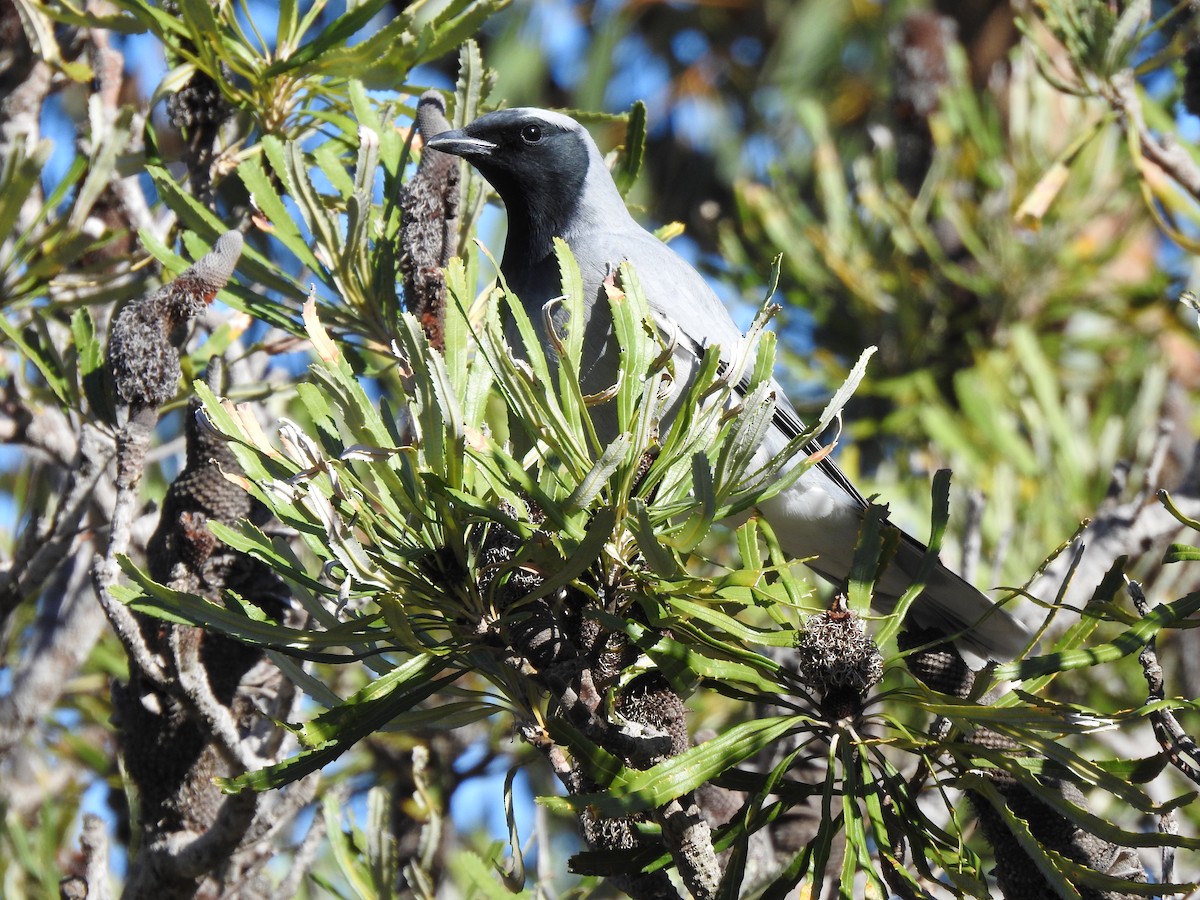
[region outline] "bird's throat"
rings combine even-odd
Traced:
[[[504,268],[527,266],[534,264],[553,253],[553,238],[570,239],[580,194],[554,196],[540,193],[531,195],[527,194],[514,200],[504,197],[508,215],[508,230],[504,255]]]

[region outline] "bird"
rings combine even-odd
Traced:
[[[657,324],[664,334],[678,335],[675,356],[685,356],[683,384],[707,346],[719,346],[723,362],[729,365],[744,336],[703,275],[671,248],[640,225],[627,208],[595,141],[579,122],[563,113],[519,106],[486,113],[460,129],[445,131],[426,139],[425,146],[467,160],[494,189],[505,206],[508,224],[500,271],[509,289],[518,297],[534,323],[541,323],[543,305],[562,295],[554,238],[561,238],[571,249],[582,274],[584,327],[581,379],[586,389],[597,390],[614,383],[618,351],[605,298],[604,281],[626,260],[632,265]],[[845,588],[868,501],[827,454],[788,487],[758,505],[785,551],[834,585]],[[1017,619],[939,561],[908,613],[915,624],[951,638],[970,667],[1014,659],[1027,648],[1029,632]],[[899,529],[901,536],[893,558],[876,583],[871,605],[886,616],[911,583],[927,551],[921,542]],[[790,440],[805,431],[800,417],[775,382],[776,409],[758,452],[760,460],[784,451]],[[797,465],[809,454],[801,452],[789,465]]]

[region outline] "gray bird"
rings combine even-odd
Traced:
[[[613,382],[618,359],[602,283],[626,259],[633,265],[651,308],[665,334],[677,333],[676,376],[682,384],[705,346],[718,345],[728,363],[743,336],[704,278],[685,260],[633,220],[594,141],[580,124],[565,115],[534,108],[513,108],[484,115],[462,129],[444,132],[427,141],[426,146],[468,160],[496,190],[507,209],[508,229],[501,269],[508,285],[540,326],[542,305],[561,294],[559,271],[551,241],[558,236],[566,241],[580,266],[585,291],[584,388],[596,392]],[[806,565],[837,586],[845,586],[867,501],[834,462],[825,458],[790,487],[760,505],[785,551],[797,558],[814,557]],[[1009,660],[1024,650],[1029,638],[1026,629],[974,587],[939,563],[909,613],[917,624],[947,635],[963,634],[955,644],[975,668],[988,659]],[[905,533],[892,563],[876,584],[875,609],[886,614],[912,581],[926,548]],[[776,385],[777,411],[759,454],[777,454],[804,428],[794,409]],[[690,355],[680,374],[679,354]]]

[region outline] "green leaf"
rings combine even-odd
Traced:
[[[1022,787],[1029,791],[1043,803],[1060,814],[1069,822],[1094,836],[1117,846],[1136,848],[1152,848],[1177,847],[1192,850],[1200,849],[1200,839],[1178,834],[1172,834],[1156,831],[1131,831],[1121,828],[1109,820],[1067,800],[1060,789],[1054,783],[1044,784],[1029,774],[1011,754],[1003,751],[989,751],[983,754],[998,767],[1011,773]]]
[[[15,0],[15,12],[19,16],[24,33],[18,39],[27,38],[36,58],[42,60],[54,69],[63,72],[73,81],[79,84],[87,83],[94,78],[92,69],[86,62],[64,59],[61,53],[53,22],[45,8],[46,4],[36,3],[31,0]],[[7,231],[1,232],[7,235]]]
[[[761,692],[768,696],[782,693],[783,686],[780,680],[770,678],[765,674],[778,670],[778,664],[760,655],[761,665],[755,666],[739,660],[722,658],[704,653],[704,648],[676,640],[669,635],[650,631],[634,622],[624,622],[624,629],[679,693],[687,695],[696,680],[701,679],[742,686],[748,690]],[[616,624],[606,623],[610,628]]]
[[[627,434],[620,434],[606,447],[600,457],[564,503],[564,509],[569,513],[590,507],[603,490],[609,487],[609,480],[621,464],[627,461],[631,441]]]
[[[500,880],[494,864],[484,860],[479,854],[469,850],[462,850],[451,856],[450,867],[455,875],[455,883],[466,891],[466,896],[483,900],[528,900],[536,895],[533,890],[510,891]]]
[[[71,328],[80,387],[97,417],[110,421],[113,414],[113,402],[107,389],[104,351],[95,330],[95,325],[89,309],[81,308],[72,313]]]
[[[583,280],[578,266],[566,242],[557,237],[552,240],[559,269],[562,295],[558,306],[548,305],[542,309],[543,323],[558,349],[557,367],[560,397],[567,401],[562,406],[567,426],[575,433],[579,433],[586,422],[592,447],[597,445],[594,431],[584,403],[580,379],[582,350],[584,337],[585,307],[589,298],[584,297]]]
[[[25,142],[18,140],[12,142],[0,168],[0,234],[12,235],[21,210],[35,185],[39,184],[41,173],[54,148],[53,141],[43,139],[32,147],[32,151],[27,155]],[[0,306],[6,305],[6,301],[0,298]]]
[[[326,826],[326,833],[334,859],[346,882],[359,898],[372,898],[377,897],[362,859],[363,847],[353,840],[353,835],[346,833],[343,829],[342,820],[344,809],[343,799],[335,791],[329,791],[322,800],[322,811]]]
[[[455,87],[455,96],[458,100],[453,111],[452,124],[453,128],[461,128],[479,116],[483,104],[490,92],[494,75],[485,67],[478,44],[473,40],[466,40],[459,51],[458,66],[459,75]]]
[[[58,400],[65,406],[72,406],[69,381],[58,355],[48,341],[43,338],[43,332],[33,327],[23,329],[3,315],[0,315],[0,332],[4,333],[20,352],[23,357],[34,365]],[[26,339],[27,334],[34,342]]]
[[[613,175],[620,193],[625,196],[633,186],[640,172],[644,160],[647,126],[647,111],[645,103],[640,99],[633,103],[629,114],[623,152]]]
[[[211,519],[207,524],[210,531],[220,540],[232,549],[248,555],[265,563],[274,572],[317,593],[327,593],[331,590],[328,585],[319,580],[308,575],[296,562],[280,553],[275,544],[262,530],[248,522],[242,522],[235,528]]]
[[[836,776],[838,769],[836,761],[841,734],[834,735],[826,755],[825,779],[822,786],[820,822],[817,833],[779,874],[761,895],[766,900],[778,900],[791,895],[792,889],[811,872],[813,882],[823,883],[834,836],[840,829],[841,817],[834,814],[833,809]]]
[[[1110,603],[1125,584],[1125,557],[1119,557],[1110,567],[1086,604],[1083,615],[1062,634],[1052,645],[1052,653],[1064,653],[1082,646],[1095,630],[1101,620],[1093,611]],[[1057,671],[1025,681],[1024,688],[1032,694],[1040,695],[1049,683],[1057,677]],[[997,705],[1004,706],[1016,703],[1018,698],[1015,692],[1010,692],[996,700]],[[1069,583],[1065,580],[1059,594],[1066,591]],[[1055,598],[1056,605],[1062,601],[1061,595]]]
[[[1163,563],[1168,564],[1177,562],[1194,561],[1200,560],[1200,547],[1176,543],[1172,543],[1164,554]]]
[[[675,554],[660,543],[655,526],[650,520],[646,503],[639,498],[630,498],[627,509],[633,518],[623,524],[636,536],[639,550],[654,573],[662,578],[677,578],[682,574],[680,561]]]
[[[558,798],[539,798],[539,802],[557,811],[594,809],[605,816],[619,816],[660,807],[707,782],[756,753],[764,747],[807,725],[806,719],[789,716],[778,716],[739,724],[716,737],[646,770],[619,769],[603,793],[594,792]]]
[[[387,638],[387,633],[374,624],[377,617],[354,620],[344,623],[335,630],[317,631],[293,628],[250,617],[245,611],[231,609],[194,594],[168,588],[155,582],[123,555],[118,561],[135,586],[120,585],[112,589],[115,597],[135,611],[148,614],[172,623],[197,626],[226,635],[249,645],[273,649],[307,658],[337,661],[348,661],[353,658],[344,652],[350,644],[373,647]],[[340,654],[320,652],[326,648],[342,650]]]
[[[1157,495],[1159,500],[1173,517],[1182,524],[1196,531],[1200,531],[1200,522],[1185,515],[1172,500],[1169,493],[1164,490],[1160,490]]]
[[[335,760],[361,739],[383,728],[390,722],[454,681],[459,673],[433,677],[442,665],[435,657],[418,656],[397,667],[351,697],[341,706],[328,711],[306,726],[303,731],[310,743],[309,749],[281,763],[235,777],[216,780],[223,791],[233,794],[245,789],[264,791],[291,783]]]
[[[92,94],[88,100],[88,114],[92,147],[86,175],[78,190],[68,218],[68,223],[72,228],[82,230],[96,202],[119,176],[116,170],[119,156],[124,153],[131,139],[134,110],[133,106],[122,106],[115,117],[109,121],[109,114],[99,94]]]
[[[387,0],[368,0],[355,5],[342,15],[337,17],[317,35],[298,48],[291,54],[268,67],[262,73],[263,79],[272,79],[296,69],[305,67],[322,57],[328,57],[339,45],[347,42],[370,23],[377,13],[387,5]],[[407,17],[401,17],[394,21],[407,25]]]
[[[651,625],[670,628],[685,628],[694,627],[692,623],[704,623],[719,629],[729,635],[752,644],[764,646],[792,646],[796,639],[796,631],[777,629],[762,629],[749,625],[706,604],[697,602],[676,594],[670,598],[670,617],[660,618],[661,614],[658,610],[645,609],[651,619]]]
[[[931,487],[932,498],[931,527],[926,551],[910,585],[898,600],[891,611],[875,628],[875,642],[881,646],[888,642],[902,626],[912,604],[920,595],[939,562],[939,554],[949,519],[949,505],[950,469],[939,469],[935,474]]]
[[[266,217],[272,225],[272,234],[311,271],[320,272],[322,267],[312,252],[307,241],[301,234],[295,220],[283,204],[263,166],[261,156],[250,156],[240,164],[237,171],[239,178],[251,195],[251,201]]]
[[[88,9],[82,10],[61,4],[43,4],[41,8],[47,16],[57,22],[91,28],[100,28],[124,34],[134,34],[145,33],[147,26],[143,20],[136,16],[117,14],[98,14]],[[114,5],[119,7],[134,5],[128,0],[114,0]]]
[[[566,554],[567,558],[560,569],[545,579],[538,588],[524,599],[530,600],[547,596],[575,580],[598,559],[611,539],[616,522],[616,513],[611,507],[605,507],[595,511],[583,537],[575,546],[568,549]]]
[[[1129,58],[1141,40],[1141,31],[1150,19],[1151,11],[1151,0],[1132,0],[1121,12],[1105,45],[1101,71],[1105,75],[1114,74],[1129,64]]]
[[[1058,896],[1064,900],[1081,900],[1081,894],[1063,873],[1065,858],[1043,846],[1033,835],[1027,822],[1013,814],[1003,797],[991,782],[981,776],[970,776],[965,780],[973,792],[987,800],[999,814],[1025,853]]]
[[[1139,650],[1162,629],[1176,627],[1200,608],[1200,592],[1189,594],[1173,602],[1159,605],[1153,609],[1136,624],[1110,642],[1076,650],[1058,652],[1016,661],[1000,666],[995,670],[994,677],[997,681],[1030,679],[1047,674],[1094,666],[1112,662]]]
[[[325,263],[314,270],[315,274],[324,275],[333,267],[343,246],[340,227],[333,212],[328,209],[325,200],[312,183],[305,154],[299,142],[289,141],[284,146],[284,152],[288,188],[318,248],[324,250],[327,258]]]

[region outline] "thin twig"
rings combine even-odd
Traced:
[[[53,709],[71,677],[91,652],[101,634],[104,618],[88,587],[88,564],[85,556],[79,554],[61,568],[51,587],[42,597],[41,612],[24,642],[23,656],[12,674],[11,690],[0,698],[0,760],[21,742],[33,726]]]
[[[1175,847],[1169,845],[1162,848],[1161,857],[1161,867],[1160,880],[1164,883],[1174,882]],[[1173,809],[1164,813],[1159,817],[1158,828],[1160,833],[1173,836],[1179,834],[1177,812]]]
[[[291,900],[299,894],[300,885],[310,872],[315,862],[317,854],[325,835],[325,818],[319,814],[314,816],[307,832],[299,847],[294,853],[291,866],[286,876],[272,896],[276,900]]]
[[[98,596],[111,625],[131,658],[154,683],[165,687],[169,682],[161,659],[151,652],[144,640],[139,625],[129,610],[112,596],[111,589],[119,582],[119,567],[117,557],[127,552],[136,496],[136,487],[141,477],[141,468],[157,417],[154,409],[146,407],[133,414],[118,439],[117,454],[118,458],[117,495],[112,515],[108,547],[104,557],[95,559],[93,574]]]
[[[167,858],[171,873],[174,877],[199,879],[210,872],[237,849],[249,823],[253,820],[260,795],[250,790],[225,798],[214,822],[200,835],[192,835],[187,832],[177,832],[169,834],[170,849],[156,854]]]
[[[177,626],[169,630],[169,639],[179,686],[194,711],[204,722],[227,755],[246,771],[254,771],[264,767],[267,763],[252,752],[242,739],[230,709],[218,700],[212,691],[207,672],[200,658],[198,636],[200,630]]]
[[[80,525],[87,510],[95,501],[99,480],[111,462],[115,450],[111,441],[94,425],[84,424],[81,433],[78,453],[62,501],[58,504],[55,519],[47,535],[30,535],[23,540],[10,568],[0,574],[0,623],[4,620],[21,601],[43,583],[60,564],[79,534]]]
[[[283,829],[291,826],[295,817],[307,806],[312,803],[322,782],[321,772],[314,772],[288,786],[285,790],[272,792],[267,795],[275,801],[261,808],[255,821],[247,832],[246,843],[270,840]]]
[[[88,900],[110,900],[111,894],[109,879],[109,854],[108,837],[105,822],[100,816],[89,813],[84,816],[84,823],[81,839],[81,846],[85,862]]]
[[[96,585],[98,599],[111,626],[131,659],[151,682],[160,688],[169,689],[170,681],[165,672],[162,658],[150,650],[143,637],[138,623],[128,608],[111,596],[108,590],[119,582],[119,567],[115,562],[96,555],[93,567],[93,579]]]
[[[1185,731],[1171,712],[1165,708],[1159,708],[1149,714],[1154,733],[1171,762],[1179,771],[1196,784],[1200,784],[1200,745]],[[1147,704],[1152,704],[1165,699],[1164,674],[1157,656],[1155,638],[1151,638],[1141,652],[1139,658],[1148,687]],[[1149,613],[1150,607],[1139,583],[1128,579],[1127,584],[1130,595],[1140,615],[1144,616]]]
[[[1103,90],[1103,94],[1112,106],[1127,117],[1137,137],[1142,154],[1151,162],[1162,170],[1196,199],[1200,201],[1200,169],[1185,150],[1177,144],[1156,138],[1145,123],[1133,69],[1128,69],[1114,75],[1111,80],[1112,90]]]

